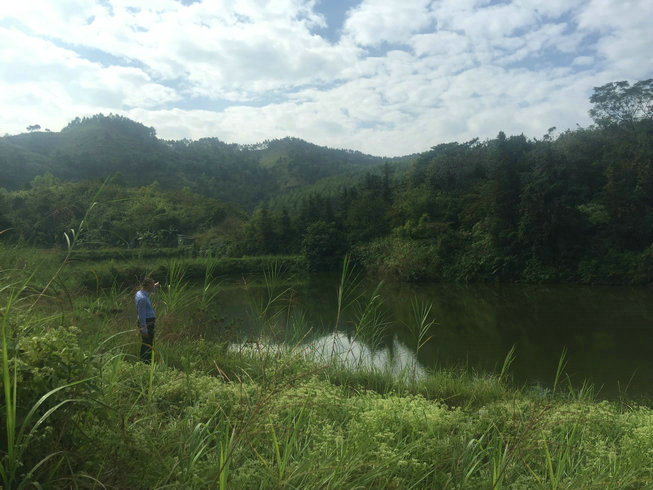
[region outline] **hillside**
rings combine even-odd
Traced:
[[[107,177],[119,172],[126,185],[135,186],[149,185],[155,180],[165,189],[178,189],[186,187],[197,193],[239,205],[250,210],[260,203],[279,194],[313,184],[322,179],[381,165],[386,160],[356,152],[322,147],[294,138],[268,141],[255,145],[245,146],[225,143],[216,138],[205,138],[195,141],[168,141],[157,138],[155,130],[123,117],[97,115],[89,118],[74,120],[60,132],[32,132],[0,138],[0,186],[8,190],[18,190],[29,184],[37,176],[48,172],[62,181],[77,181]]]
[[[368,270],[406,280],[643,283],[653,282],[653,113],[617,114],[611,118],[597,117],[597,125],[552,136],[554,127],[540,139],[500,133],[493,139],[441,144],[419,155],[389,161],[351,151],[327,149],[291,137],[244,147],[209,138],[193,141],[165,141],[157,138],[153,129],[117,116],[101,116],[75,121],[59,133],[26,134],[1,139],[0,155],[3,159],[4,187],[26,183],[28,188],[17,192],[0,188],[0,231],[11,228],[13,240],[46,247],[61,242],[62,236],[82,215],[102,177],[113,176],[111,196],[123,195],[127,206],[108,200],[105,214],[97,217],[93,247],[131,247],[148,242],[153,246],[173,246],[175,234],[192,235],[201,251],[223,255],[303,255],[312,269],[334,269],[348,253]],[[593,100],[597,115],[634,94],[630,92]],[[142,212],[129,214],[137,206]]]

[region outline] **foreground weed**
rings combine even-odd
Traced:
[[[580,462],[580,458],[573,458],[573,453],[577,451],[582,437],[582,430],[580,430],[578,424],[574,424],[572,428],[565,434],[563,443],[561,444],[554,442],[553,450],[549,447],[549,443],[543,433],[542,440],[544,446],[546,465],[550,485],[553,490],[559,489],[561,484],[562,479],[568,472],[572,473]]]
[[[214,417],[205,422],[197,422],[191,419],[186,420],[182,434],[183,440],[179,447],[178,465],[179,465],[181,472],[180,482],[186,489],[192,486],[193,479],[196,474],[196,467],[201,458],[203,458],[211,448],[219,436],[217,430],[213,426]]]
[[[506,355],[499,376],[499,381],[503,381],[504,377],[508,372],[516,357],[515,353],[516,349],[516,345],[513,345]]]
[[[450,480],[454,488],[468,488],[474,478],[479,472],[483,464],[485,456],[484,439],[487,435],[487,433],[477,439],[473,438],[463,445],[462,454],[453,460],[452,476]]]
[[[54,452],[44,457],[25,473],[21,474],[23,463],[23,456],[30,443],[37,433],[39,428],[53,413],[66,404],[81,400],[69,399],[64,400],[49,408],[32,426],[32,421],[45,403],[54,395],[60,391],[89,380],[87,379],[63,385],[51,390],[42,396],[30,409],[26,415],[18,414],[17,390],[19,381],[17,374],[18,358],[14,356],[10,367],[8,343],[9,339],[9,319],[21,293],[25,290],[26,283],[20,287],[10,290],[5,307],[2,312],[1,330],[2,340],[2,373],[4,392],[6,426],[7,450],[0,464],[0,475],[4,488],[22,488],[29,484],[33,484],[32,479],[37,471],[50,460],[58,456],[60,452]],[[18,420],[23,420],[19,426]]]
[[[156,368],[155,349],[151,346],[151,355],[149,367],[148,386],[147,396],[148,402],[151,402],[152,395],[153,389],[153,383],[155,370]]]
[[[226,490],[229,476],[231,459],[235,445],[236,430],[231,428],[230,424],[226,423],[223,432],[222,438],[220,442],[220,451],[218,481],[220,490]]]
[[[497,429],[493,432],[493,436],[490,440],[487,450],[491,461],[492,469],[491,488],[497,490],[502,489],[509,456],[509,446],[508,442],[504,440],[503,434]]]
[[[204,283],[202,289],[202,294],[200,300],[200,308],[205,311],[208,309],[220,291],[219,287],[221,282],[215,284],[214,273],[216,266],[216,261],[208,261],[205,270]]]
[[[65,389],[86,382],[89,378],[65,384],[50,390],[39,398],[25,415],[18,412],[17,388],[19,383],[18,370],[18,352],[14,353],[10,367],[9,351],[8,344],[14,333],[9,331],[10,327],[9,323],[20,297],[27,291],[33,274],[19,287],[5,286],[0,291],[9,293],[1,315],[2,365],[2,377],[4,390],[7,448],[0,465],[0,475],[5,489],[22,488],[29,484],[39,487],[38,483],[31,481],[38,470],[60,454],[57,450],[45,456],[30,469],[23,473],[23,457],[30,443],[36,436],[41,425],[60,408],[69,403],[85,401],[74,399],[66,399],[49,408],[34,423],[33,421],[53,395]],[[27,315],[35,315],[34,309],[50,288],[59,278],[62,270],[68,262],[81,233],[86,229],[90,213],[97,203],[97,199],[107,182],[108,178],[99,188],[78,227],[76,232],[73,228],[69,233],[64,233],[68,248],[64,259],[50,279],[42,289],[27,311]]]
[[[369,347],[371,351],[377,350],[380,346],[382,342],[385,329],[387,324],[384,320],[382,307],[383,301],[380,292],[383,282],[381,281],[377,286],[367,301],[356,303],[357,309],[357,316],[355,322],[355,339],[364,341]],[[363,359],[359,357],[358,361],[362,364]]]
[[[561,378],[566,368],[567,362],[566,358],[567,352],[567,347],[565,346],[562,350],[558,363],[554,379],[553,388],[553,393],[555,393],[559,384]]]
[[[435,325],[435,321],[430,318],[432,308],[432,304],[420,303],[415,300],[411,302],[413,321],[407,325],[415,341],[415,353],[413,365],[413,377],[415,379],[419,353],[420,349],[433,337],[429,333],[433,325]]]
[[[166,307],[166,311],[168,315],[176,313],[188,305],[189,301],[189,297],[187,293],[187,289],[188,283],[185,279],[186,273],[186,269],[179,261],[173,260],[168,267],[168,283],[165,287],[161,288],[161,295],[162,301]]]

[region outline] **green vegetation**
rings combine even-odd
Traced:
[[[369,364],[387,329],[380,286],[363,291],[354,263],[374,272],[407,280],[498,281],[558,281],[640,283],[653,281],[653,121],[650,116],[650,80],[630,85],[619,82],[597,88],[592,99],[597,126],[531,141],[522,136],[440,145],[421,155],[393,162],[289,139],[248,147],[225,144],[215,139],[169,142],[158,140],[153,129],[114,115],[74,121],[60,133],[34,133],[0,138],[0,320],[2,348],[2,422],[0,426],[0,476],[3,488],[106,488],[653,488],[653,412],[651,399],[601,401],[590,384],[574,385],[566,372],[567,350],[551,368],[552,388],[522,388],[511,383],[510,371],[517,352],[511,348],[498,372],[475,372],[468,368],[419,368],[416,362],[394,371]],[[295,290],[284,281],[284,273],[335,268],[344,258],[330,343],[318,345],[311,321],[295,304]],[[149,366],[136,361],[140,338],[134,326],[133,288],[146,273],[165,280],[156,298],[157,332],[153,361]],[[249,331],[236,328],[209,308],[223,292],[222,277],[242,273],[241,287],[250,294]],[[413,334],[415,352],[425,349],[432,336],[431,305],[414,302],[406,328]],[[250,287],[251,272],[262,274],[261,288]]]
[[[42,247],[64,246],[64,233],[74,226],[101,184],[98,178],[110,177],[93,213],[79,253],[107,248],[123,250],[119,256],[154,254],[173,256],[238,257],[264,255],[303,255],[310,270],[330,270],[348,253],[369,272],[409,280],[433,280],[463,282],[568,282],[622,284],[643,284],[653,282],[653,131],[651,79],[635,83],[615,82],[596,88],[591,100],[596,126],[571,130],[554,137],[554,127],[539,140],[499,133],[493,140],[441,144],[426,153],[389,161],[352,152],[323,148],[295,139],[269,141],[253,146],[228,145],[215,139],[169,142],[157,139],[154,130],[118,116],[98,116],[74,121],[60,133],[32,133],[0,138],[0,171],[4,188],[0,190],[0,228],[3,240]],[[16,182],[16,175],[29,176],[30,181]]]
[[[348,249],[368,270],[406,280],[433,280],[467,282],[492,281],[613,283],[648,283],[653,281],[652,251],[653,177],[653,119],[642,119],[631,124],[569,131],[554,139],[549,136],[532,142],[524,137],[499,135],[495,140],[440,145],[422,156],[402,174],[392,174],[390,166],[348,187],[337,196],[315,194],[275,212],[258,211],[248,225],[248,237],[260,236],[265,228],[267,240],[255,243],[261,252],[300,252],[297,242],[285,237],[304,236],[309,246],[304,249],[308,259],[314,250],[323,260]]]
[[[309,320],[293,304],[293,290],[285,284],[279,266],[266,269],[262,294],[252,292],[251,314],[261,334],[246,342],[202,309],[206,296],[222,294],[210,261],[193,289],[184,262],[173,261],[168,264],[169,279],[156,298],[159,317],[154,362],[150,367],[136,361],[139,338],[133,323],[133,289],[108,288],[89,294],[73,282],[83,264],[66,265],[55,282],[40,270],[58,270],[56,259],[2,248],[2,287],[3,413],[0,477],[4,488],[41,487],[204,488],[644,488],[653,485],[653,410],[648,401],[619,400],[610,402],[596,399],[590,386],[573,387],[565,374],[565,353],[551,370],[554,389],[519,388],[510,383],[511,350],[499,373],[476,373],[466,369],[437,369],[420,374],[410,365],[398,374],[361,364],[355,369],[338,355],[313,356]],[[346,261],[337,291],[339,310],[334,312],[334,340],[344,311],[352,311],[354,340],[373,344],[385,321],[377,309],[382,299],[378,291],[361,291],[356,275]],[[418,349],[429,341],[430,305],[414,303],[411,326]],[[219,331],[217,343],[203,339],[208,327]]]
[[[60,132],[32,132],[0,138],[0,186],[14,191],[30,183],[34,178],[49,172],[56,178],[65,181],[77,181],[103,179],[118,174],[117,182],[138,188],[158,181],[163,189],[181,189],[186,186],[194,193],[236,204],[248,210],[271,197],[325,178],[352,172],[382,163],[383,159],[351,151],[320,147],[295,138],[269,141],[247,146],[225,143],[216,138],[205,138],[195,141],[168,141],[157,139],[155,130],[121,116],[99,114],[92,117],[74,120]]]

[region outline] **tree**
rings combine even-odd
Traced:
[[[637,120],[653,118],[653,78],[637,82],[631,86],[628,81],[611,82],[602,86],[594,88],[594,92],[589,101],[594,105],[588,113],[598,125],[602,127],[624,124],[631,125]]]
[[[572,192],[572,165],[561,152],[555,150],[551,142],[545,141],[538,144],[530,157],[532,168],[528,175],[528,180],[521,194],[518,237],[524,251],[529,250],[542,262],[546,264],[573,260],[584,247],[583,223],[581,213],[577,208],[578,192]]]
[[[334,223],[330,223],[320,220],[308,226],[304,234],[302,242],[302,249],[309,265],[310,270],[314,271],[327,270],[331,269],[339,263],[347,247],[344,238],[337,228]]]
[[[31,132],[32,131],[36,131],[41,129],[41,126],[38,124],[34,124],[36,125],[30,125],[26,127],[27,130]]]
[[[490,210],[493,215],[491,231],[498,244],[509,249],[513,246],[519,218],[519,201],[522,187],[520,179],[521,168],[531,145],[523,135],[506,138],[505,133],[501,130],[493,142],[489,156],[493,160],[490,172],[491,181],[487,196],[489,198]]]

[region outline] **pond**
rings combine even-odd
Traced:
[[[418,368],[451,367],[461,366],[498,373],[509,350],[515,345],[516,357],[509,371],[517,385],[533,384],[548,387],[552,386],[561,353],[566,349],[566,372],[576,388],[585,380],[594,384],[601,396],[613,397],[624,391],[632,396],[653,396],[653,290],[649,288],[571,286],[565,285],[471,285],[383,283],[380,289],[383,335],[355,349],[370,352],[375,364],[400,361],[404,366],[415,362],[416,340],[409,327],[415,303],[431,305],[430,318],[435,321],[429,332],[430,338],[416,356]],[[310,328],[310,338],[319,345],[333,336],[338,308],[337,293],[339,277],[322,274],[294,279],[289,285],[293,292],[277,302],[283,309],[301,312],[302,324]],[[260,311],[267,293],[260,282],[226,281],[216,300],[216,309],[240,338],[253,335],[252,309]],[[354,326],[359,315],[353,306],[343,312],[338,328],[340,342],[365,339],[356,335]],[[379,283],[366,281],[357,289],[363,293],[360,303],[364,305]]]

